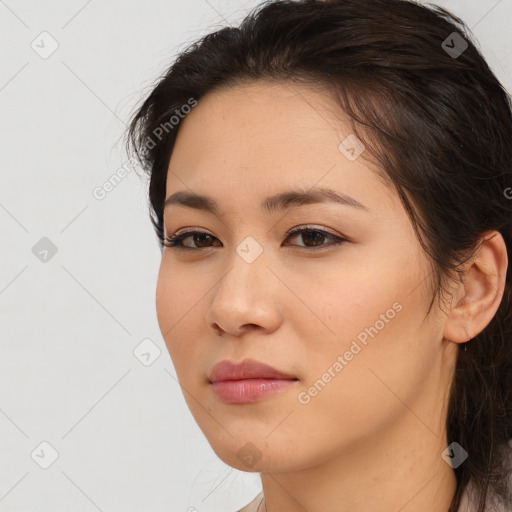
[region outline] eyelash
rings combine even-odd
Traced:
[[[163,237],[162,242],[164,246],[172,249],[197,251],[211,249],[213,246],[202,248],[195,248],[182,245],[183,240],[197,234],[205,234],[215,238],[207,232],[199,231],[188,231],[180,234],[175,234],[170,237]],[[327,247],[336,246],[349,241],[347,239],[311,226],[299,226],[286,233],[286,239],[298,234],[310,232],[322,234],[324,238],[329,238],[335,242],[327,245]],[[320,250],[326,246],[326,244],[322,244],[315,247],[297,246],[303,249],[307,249],[315,251]]]

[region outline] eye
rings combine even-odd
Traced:
[[[219,240],[212,235],[208,233],[200,231],[186,231],[179,234],[175,234],[170,237],[164,237],[163,242],[164,246],[177,249],[199,249],[213,247],[207,244],[213,240]],[[199,247],[191,247],[182,243],[187,239],[191,237],[195,244],[199,243]],[[201,247],[202,244],[206,244],[204,247]]]
[[[313,245],[299,245],[299,247],[305,247],[310,248],[319,247],[321,248],[327,245],[331,246],[340,244],[349,240],[325,231],[314,226],[299,226],[294,228],[287,233],[287,239],[293,238],[295,236],[299,236],[303,242],[311,242]],[[321,243],[321,239],[329,239],[333,242],[330,244]]]
[[[300,236],[305,245],[298,245],[298,247],[309,248],[315,250],[319,247],[338,245],[349,240],[313,226],[299,226],[286,233],[286,240],[295,237]],[[220,242],[216,237],[206,232],[190,230],[175,234],[170,237],[164,237],[162,241],[165,247],[182,250],[197,250],[206,249],[215,246],[209,244],[215,241]],[[196,246],[185,245],[183,241],[190,239]],[[332,240],[331,244],[321,243],[326,239]]]

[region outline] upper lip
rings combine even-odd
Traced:
[[[278,370],[264,363],[250,359],[246,359],[237,364],[228,360],[224,360],[216,364],[208,376],[210,382],[229,380],[254,379],[261,378],[288,379],[298,380],[295,376]]]

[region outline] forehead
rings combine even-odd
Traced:
[[[167,180],[167,196],[176,191],[190,188],[192,192],[211,190],[237,192],[231,188],[241,186],[241,181],[253,191],[256,186],[270,193],[281,188],[283,181],[308,189],[316,184],[334,187],[359,183],[360,187],[368,186],[368,181],[379,180],[381,185],[390,186],[385,172],[363,155],[351,161],[340,148],[340,143],[350,137],[355,137],[351,123],[340,107],[328,93],[304,85],[259,81],[246,83],[213,91],[204,96],[181,123],[169,165]]]
[[[316,144],[327,145],[331,143],[331,138],[325,138],[327,129],[337,134],[348,130],[346,117],[328,93],[316,91],[311,87],[283,82],[264,81],[260,80],[217,89],[208,93],[198,101],[198,104],[182,123],[178,135],[181,140],[191,135],[186,125],[192,124],[196,141],[200,138],[225,143],[242,141],[246,147],[249,143],[256,144],[260,141],[270,142],[275,141],[285,142],[287,146],[298,145],[306,140]],[[254,135],[252,139],[247,139],[248,134]]]

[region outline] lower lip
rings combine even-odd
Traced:
[[[287,379],[243,379],[241,380],[233,380],[219,381],[211,383],[212,388],[217,397],[222,401],[228,403],[240,404],[258,401],[268,396],[284,390],[289,386],[298,381]]]

